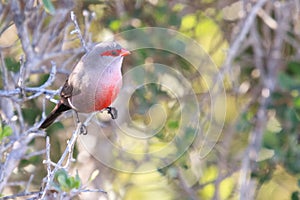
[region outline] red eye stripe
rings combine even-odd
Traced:
[[[119,56],[122,51],[121,49],[116,49],[118,50],[112,50],[106,51],[99,55],[104,56]]]

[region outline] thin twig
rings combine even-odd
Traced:
[[[28,193],[28,190],[31,184],[34,177],[34,176],[35,175],[31,174],[29,179],[26,185],[24,192],[27,193]]]
[[[51,145],[50,144],[50,140],[48,135],[46,138],[46,160],[47,161],[43,162],[47,164],[47,173],[46,186],[45,186],[41,196],[41,198],[42,200],[45,196],[47,192],[50,188],[51,184],[50,185],[51,181],[51,166],[50,149]]]
[[[30,37],[31,39],[27,25],[28,20],[25,20],[25,15],[23,11],[22,13],[22,7],[20,4],[21,2],[16,0],[12,0],[11,3],[11,9],[14,15],[14,23],[17,29],[18,33],[18,35],[22,44],[22,47],[26,55],[26,59],[27,59],[26,63],[29,63],[34,57],[34,51],[30,41]]]
[[[86,10],[83,11],[84,21],[84,33],[85,39],[89,44],[91,41],[91,33],[89,31],[91,24],[92,20],[94,19],[96,15],[95,12],[90,12]]]
[[[256,114],[256,119],[254,127],[249,136],[249,144],[244,156],[242,163],[240,177],[240,191],[239,193],[240,199],[254,199],[255,184],[250,176],[252,164],[256,162],[258,157],[259,149],[260,151],[263,136],[266,126],[268,118],[267,114],[268,110],[268,106],[271,101],[271,95],[274,91],[276,87],[277,81],[276,77],[277,77],[280,64],[282,60],[282,56],[281,52],[283,44],[284,38],[284,32],[288,31],[287,25],[288,14],[282,10],[284,10],[280,2],[273,6],[274,11],[276,20],[279,28],[275,29],[273,41],[271,44],[270,55],[267,60],[266,65],[266,69],[259,68],[262,64],[259,56],[262,56],[260,52],[256,50],[254,55],[258,57],[256,61],[261,74],[261,80],[262,84],[261,95],[258,100],[259,104],[259,108]],[[252,36],[254,36],[254,41],[257,43],[258,36],[255,31],[252,31]],[[258,48],[256,45],[252,48]],[[275,6],[279,4],[279,7]]]
[[[0,51],[1,67],[1,71],[2,77],[3,87],[4,89],[8,89],[7,86],[9,85],[8,82],[7,78],[8,80],[7,66],[6,66],[2,52]]]
[[[73,197],[74,197],[81,193],[86,193],[90,192],[89,193],[93,192],[98,193],[102,193],[107,194],[107,192],[101,189],[79,189],[77,190],[72,190],[70,196]]]
[[[89,50],[84,40],[82,35],[77,21],[76,16],[72,10],[71,13],[71,20],[73,21],[75,28],[72,32],[71,30],[71,34],[77,34],[78,38],[79,38],[82,45],[86,52],[90,51]]]
[[[226,60],[224,64],[224,68],[226,69],[230,69],[231,67],[232,62],[236,57],[239,52],[240,47],[253,24],[254,20],[257,15],[257,13],[261,8],[267,1],[268,0],[259,0],[253,7],[245,20],[245,21],[241,28],[240,27],[240,32],[234,37],[235,39],[232,43],[229,50],[228,49]]]
[[[54,82],[56,75],[56,65],[53,61],[52,63],[51,61],[52,65],[51,71],[49,77],[46,82],[42,85],[38,87],[29,87],[17,88],[13,90],[0,90],[0,96],[5,97],[11,97],[13,96],[22,94],[22,90],[25,94],[27,92],[32,93],[36,93],[32,95],[27,97],[25,95],[24,98],[18,99],[15,101],[22,102],[36,98],[42,94],[47,94],[53,96],[59,92],[56,90],[50,90],[44,89],[50,86]]]
[[[34,95],[24,98],[24,100],[30,100],[36,98],[45,92],[45,88],[49,87],[54,82],[56,75],[56,65],[52,60],[51,62],[52,66],[49,76],[48,80],[42,85],[40,87],[34,88],[27,87],[26,89],[27,91],[34,90],[39,91],[34,94]]]
[[[43,149],[39,151],[35,151],[29,154],[23,156],[23,159],[29,159],[35,156],[37,156],[42,155],[46,153],[46,151],[47,150]]]
[[[80,130],[82,125],[81,123],[78,123],[76,129],[73,134],[70,140],[68,141],[67,146],[65,150],[57,163],[53,163],[50,158],[50,144],[49,139],[47,136],[46,143],[46,150],[47,154],[46,155],[47,159],[43,162],[46,164],[47,164],[47,179],[45,187],[43,188],[42,199],[46,194],[49,189],[50,189],[52,181],[53,181],[55,173],[60,169],[62,168],[66,168],[69,166],[70,162],[71,161],[67,161],[67,163],[64,167],[63,164],[63,163],[67,157],[67,155],[70,160],[73,157],[68,155],[71,154],[73,154],[73,150],[78,136],[80,134]],[[51,170],[51,165],[55,167]]]
[[[8,196],[2,197],[3,200],[13,199],[17,199],[15,198],[19,197],[31,196],[35,195],[35,196],[41,193],[39,192],[41,191],[33,191],[31,192],[23,192],[16,194]]]
[[[17,85],[19,88],[23,88],[24,86],[24,81],[26,73],[24,72],[26,72],[25,69],[24,60],[24,56],[21,56],[20,61],[20,67],[19,78],[17,84]]]
[[[20,132],[23,132],[25,128],[25,124],[24,117],[23,117],[21,105],[17,103],[14,103],[14,106],[17,112],[18,116],[18,120],[20,124]],[[16,132],[16,136],[18,137],[19,136],[19,132]]]

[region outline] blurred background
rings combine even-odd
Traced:
[[[131,55],[125,58],[123,65],[124,85],[120,96],[113,105],[119,110],[119,118],[114,121],[105,112],[97,114],[88,126],[88,134],[79,136],[73,154],[74,160],[63,173],[67,180],[79,180],[80,186],[92,189],[102,189],[107,192],[80,192],[72,197],[76,199],[267,199],[300,199],[300,147],[299,142],[300,78],[300,3],[296,0],[275,1],[259,0],[194,0],[117,0],[113,1],[95,0],[72,1],[68,0],[0,0],[0,7],[0,148],[1,152],[0,195],[4,196],[20,194],[23,199],[26,193],[39,191],[45,183],[47,168],[43,162],[46,158],[46,144],[45,135],[50,136],[50,158],[55,164],[60,159],[76,127],[75,119],[72,112],[68,112],[44,132],[35,130],[44,113],[49,113],[55,105],[54,101],[59,98],[58,91],[74,66],[84,52],[77,35],[71,31],[75,29],[70,16],[71,10],[75,13],[83,38],[88,46],[94,43],[114,38],[131,51]],[[63,188],[63,182],[56,178],[53,184],[58,192],[70,194],[70,189],[78,189],[77,184]],[[83,121],[89,115],[79,115]],[[57,72],[53,71],[54,62]]]

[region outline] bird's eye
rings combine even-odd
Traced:
[[[111,53],[112,56],[117,56],[118,54],[118,52],[113,50]]]

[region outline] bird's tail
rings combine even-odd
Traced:
[[[60,104],[59,102],[47,117],[44,121],[39,128],[42,129],[44,129],[51,125],[55,120],[58,116],[60,116],[63,112],[71,109],[72,108],[68,106],[60,102]]]

